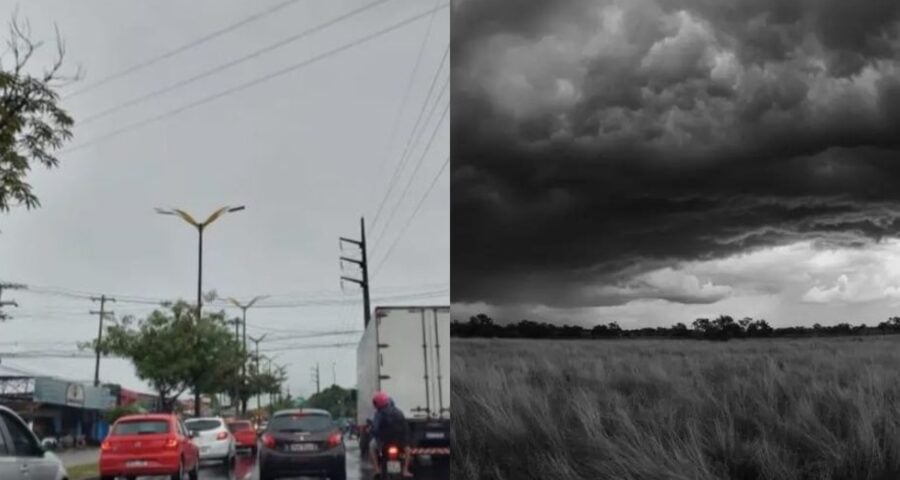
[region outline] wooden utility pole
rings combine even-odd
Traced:
[[[115,302],[116,299],[102,295],[99,297],[91,297],[91,301],[100,301],[100,311],[91,311],[90,314],[97,314],[99,317],[99,321],[97,343],[95,346],[96,360],[95,365],[94,384],[95,388],[99,386],[100,347],[100,345],[102,340],[103,322],[106,315],[111,315],[115,312],[109,312],[105,311],[105,306],[106,302]]]

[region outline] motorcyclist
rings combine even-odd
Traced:
[[[376,476],[381,476],[381,464],[379,460],[382,446],[388,442],[393,443],[404,450],[403,477],[408,478],[413,478],[410,468],[411,458],[409,444],[409,427],[402,412],[395,405],[392,399],[385,392],[377,392],[373,397],[373,405],[376,409],[370,434],[372,438],[369,450],[370,459]]]

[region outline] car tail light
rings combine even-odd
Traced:
[[[395,446],[389,446],[388,449],[388,457],[393,460],[397,458],[398,456],[399,451],[397,447]]]
[[[177,448],[179,444],[179,440],[176,438],[170,438],[165,441],[164,447],[168,449],[172,449]]]
[[[329,447],[333,448],[339,446],[341,443],[342,437],[340,433],[333,433],[328,439],[327,443]]]
[[[263,442],[266,447],[271,448],[275,448],[276,442],[274,438],[270,435],[265,433],[262,437]]]
[[[224,440],[228,437],[228,433],[223,431],[221,432],[219,432],[216,438],[218,440]]]
[[[101,450],[104,451],[110,451],[112,450],[112,446],[108,439],[107,441],[103,441],[101,445]]]

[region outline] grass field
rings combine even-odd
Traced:
[[[871,337],[834,339],[752,340],[721,343],[667,340],[576,341],[452,340],[452,465],[454,478],[511,480],[528,479],[675,479],[694,480],[717,479],[900,479],[900,337]]]

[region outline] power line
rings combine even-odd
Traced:
[[[428,26],[424,35],[406,86],[402,100],[395,117],[389,139],[386,145],[384,157],[380,163],[378,170],[378,177],[379,179],[390,155],[390,151],[396,136],[402,114],[405,110],[415,78],[419,68],[433,25],[437,10],[434,10],[429,20]],[[436,0],[435,5],[436,7],[440,0]]]
[[[285,39],[262,48],[244,56],[204,71],[192,77],[180,81],[99,112],[80,120],[79,124],[83,125],[104,117],[129,107],[140,104],[159,96],[195,82],[257,57],[261,55],[285,46],[364,12],[391,0],[376,0],[363,6],[341,15],[326,22],[317,25]]]
[[[336,331],[302,334],[275,336],[268,338],[267,342],[280,342],[296,340],[300,339],[325,337],[332,336],[351,335],[362,334],[364,330],[348,330],[344,331]]]
[[[348,300],[350,301],[332,302],[310,302],[260,305],[256,308],[291,308],[321,306],[342,306],[356,304],[357,300]],[[426,292],[416,295],[402,295],[387,297],[374,298],[373,301],[381,302],[399,300],[411,300],[432,298],[445,295],[449,293],[449,289],[440,291]]]
[[[305,345],[271,348],[262,352],[265,353],[299,350],[330,348],[338,348],[355,347],[359,344],[356,342],[341,342],[343,343],[323,344]]]
[[[399,234],[390,246],[381,261],[377,264],[373,273],[373,278],[380,270],[380,268],[390,256],[395,247],[404,233],[418,213],[425,200],[429,195],[449,163],[450,157],[448,156],[437,174],[432,181],[424,195],[421,197],[412,214],[401,229]]]
[[[183,52],[196,47],[213,39],[237,29],[238,28],[270,15],[292,4],[297,2],[297,0],[287,0],[260,12],[252,15],[219,30],[210,33],[202,37],[169,51],[128,68],[102,78],[97,81],[71,93],[62,96],[62,99],[69,99],[87,92],[116,79],[121,78]]]
[[[432,145],[434,140],[442,125],[449,111],[450,104],[450,100],[448,99],[441,116],[435,126],[430,137],[407,182],[397,202],[389,215],[388,220],[384,223],[384,227],[374,243],[373,250],[376,250],[379,245],[381,240],[388,231],[388,228],[393,220],[415,179],[416,174],[420,168]]]
[[[339,291],[316,291],[305,294],[301,292],[290,294],[268,295],[260,295],[272,297],[309,296],[295,300],[287,298],[273,305],[293,304],[305,306],[346,304],[344,302],[353,302],[352,296]],[[59,287],[24,285],[21,292],[76,300],[86,300],[101,295],[101,292],[82,291]],[[171,299],[159,297],[149,297],[133,295],[114,295],[120,303],[129,303],[136,304],[126,308],[138,310],[161,306],[165,303],[172,303]],[[379,290],[386,297],[400,297],[417,296],[429,293],[431,291],[411,290],[413,286],[396,286]],[[22,313],[35,314],[65,314],[78,315],[83,314],[82,310],[26,310]],[[441,287],[446,291],[446,284],[421,285],[424,286]],[[222,304],[218,306],[230,306],[230,304]],[[406,288],[406,293],[402,292]]]
[[[213,101],[278,77],[315,63],[399,29],[420,19],[431,13],[430,10],[405,19],[386,28],[360,38],[354,41],[301,62],[214,94],[161,114],[126,126],[81,144],[65,150],[60,153],[69,153],[161,120],[165,119]],[[440,8],[447,8],[450,4],[443,4]]]
[[[388,189],[380,202],[370,228],[374,231],[377,226],[378,221],[383,208],[392,191],[397,178],[399,174],[405,166],[405,160],[407,157],[407,152],[418,128],[421,122],[424,113],[431,99],[433,91],[441,72],[443,71],[445,60],[449,57],[450,47],[449,42],[443,56],[434,75],[426,97],[423,102],[406,145],[389,183]]]

